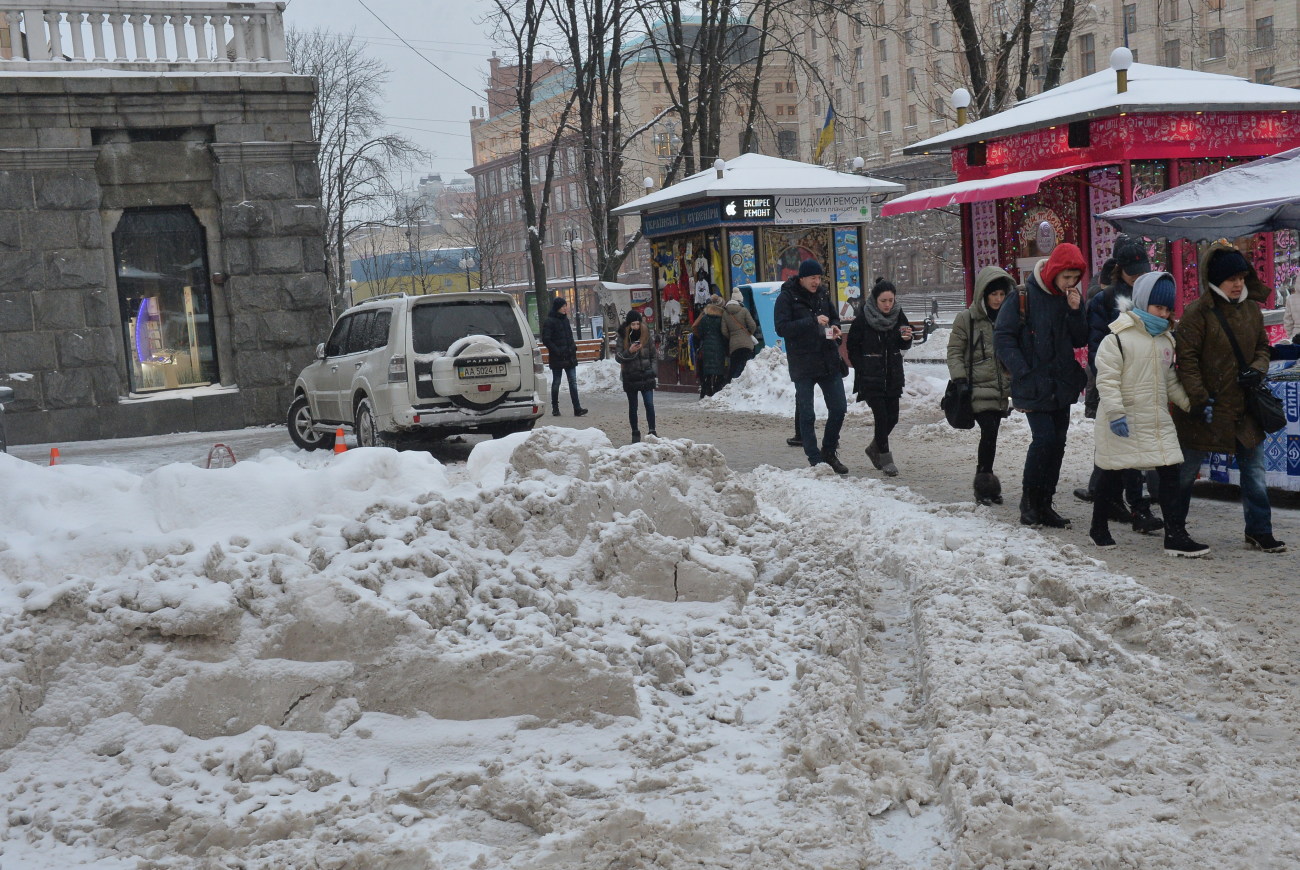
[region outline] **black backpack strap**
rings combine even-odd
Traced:
[[[1214,304],[1212,307],[1215,315],[1219,321],[1228,339],[1239,364],[1239,371],[1248,367],[1243,354],[1234,334],[1231,329],[1218,305]]]

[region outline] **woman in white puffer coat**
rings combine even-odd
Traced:
[[[1108,548],[1116,546],[1108,527],[1107,505],[1121,494],[1123,469],[1155,469],[1159,477],[1159,492],[1167,536],[1185,537],[1185,515],[1178,516],[1176,490],[1183,453],[1168,408],[1171,401],[1186,412],[1191,406],[1174,368],[1175,345],[1170,326],[1177,291],[1173,277],[1167,272],[1151,272],[1140,276],[1133,287],[1131,304],[1122,299],[1119,316],[1110,325],[1110,334],[1103,339],[1096,354],[1096,385],[1100,399],[1095,424],[1095,463],[1102,472],[1089,535],[1097,547]],[[1180,551],[1177,555],[1203,555],[1208,549],[1193,553]]]

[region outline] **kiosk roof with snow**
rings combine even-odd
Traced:
[[[1117,230],[1096,215],[1245,161],[1300,146],[1300,91],[1213,73],[1132,63],[1130,51],[1121,47],[1112,54],[1112,67],[1026,99],[1003,111],[907,146],[908,155],[949,151],[956,182],[909,193],[884,204],[879,213],[885,217],[932,208],[957,206],[961,209],[964,265],[969,293],[974,275],[986,265],[997,264],[1018,274],[1044,254],[1037,239],[1073,242],[1089,256],[1091,271],[1097,271],[1112,251]],[[1181,286],[1180,303],[1199,295],[1194,244],[1155,242],[1148,247],[1153,263],[1174,273]],[[1266,282],[1274,281],[1275,259],[1272,233],[1241,240]]]

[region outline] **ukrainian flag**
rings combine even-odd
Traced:
[[[835,114],[833,108],[833,103],[829,103],[828,108],[823,127],[820,134],[813,158],[813,162],[819,162],[823,153],[826,148],[834,139]]]

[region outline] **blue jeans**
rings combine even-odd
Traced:
[[[563,369],[552,368],[551,393],[551,402],[553,409],[558,409],[559,393],[562,374],[567,376],[570,397],[575,412],[579,410],[581,406],[579,402],[576,380],[576,366]]]
[[[644,404],[648,429],[652,431],[656,429],[654,403],[653,399],[654,389],[645,389],[638,391],[626,391],[629,407],[629,417],[631,428],[634,432],[638,430],[638,413],[637,398],[639,394]]]
[[[1265,461],[1263,443],[1249,449],[1237,441],[1235,454],[1240,471],[1240,487],[1246,535],[1272,535],[1271,510],[1265,480]],[[1184,519],[1189,511],[1193,484],[1207,453],[1203,451],[1183,450],[1184,457],[1179,476],[1179,509]]]
[[[822,453],[832,453],[837,450],[841,430],[847,407],[847,400],[844,390],[842,377],[837,373],[816,378],[798,379],[793,381],[796,394],[796,421],[806,455],[811,466],[822,462]],[[820,387],[828,412],[828,417],[825,428],[821,449],[818,448],[815,424],[813,386]]]

